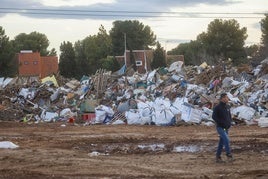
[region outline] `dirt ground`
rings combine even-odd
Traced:
[[[215,154],[218,138],[214,127],[194,125],[170,127],[146,126],[114,125],[95,125],[83,126],[82,124],[60,123],[46,123],[30,124],[19,122],[6,122],[2,121],[0,124],[0,141],[9,141],[19,146],[17,149],[0,149],[0,178],[6,178],[10,179],[15,178],[268,178],[268,129],[255,126],[233,126],[230,131],[231,144],[235,161],[220,164],[215,162]],[[224,155],[222,159],[226,159]]]

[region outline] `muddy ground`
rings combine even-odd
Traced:
[[[18,122],[6,122],[2,121],[0,124],[0,141],[9,141],[19,146],[17,149],[0,149],[0,178],[75,178],[268,178],[268,129],[255,126],[233,126],[230,132],[231,145],[233,150],[235,161],[221,164],[215,163],[215,153],[218,137],[214,127],[202,126],[197,125],[168,127],[146,126],[114,125],[97,125],[83,126],[82,124],[60,123],[48,123],[30,124]]]

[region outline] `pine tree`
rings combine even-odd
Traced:
[[[166,67],[166,60],[165,56],[166,57],[164,49],[161,46],[159,42],[157,42],[157,48],[154,50],[153,57],[154,55],[153,60],[151,64],[152,69],[155,69],[161,67]]]

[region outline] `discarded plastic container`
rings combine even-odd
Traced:
[[[92,120],[96,118],[96,117],[95,113],[85,113],[83,114],[82,115],[82,119],[85,121],[92,122]]]

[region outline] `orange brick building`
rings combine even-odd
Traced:
[[[132,52],[136,65],[137,69],[137,73],[138,72],[142,74],[147,72],[145,71],[151,71],[151,62],[152,62],[154,57],[153,54],[153,50],[133,50]],[[166,61],[168,64],[169,65],[174,62],[177,61],[183,61],[184,63],[184,55],[167,55],[166,57]],[[117,56],[115,57],[121,66],[123,66],[125,63],[125,56]],[[131,64],[130,59],[130,51],[128,50],[126,50],[126,64],[128,68]]]
[[[18,67],[18,75],[21,76],[37,76],[41,78],[54,74],[58,72],[58,58],[55,56],[49,56],[41,57],[39,52],[25,51],[21,51],[21,52],[17,54],[17,58],[19,66]]]
[[[134,50],[132,51],[134,59],[136,64],[137,70],[137,72],[141,73],[145,73],[147,71],[145,70],[150,71],[151,69],[151,65],[150,65],[153,59],[153,50]],[[126,64],[128,68],[131,64],[130,59],[130,51],[128,50],[126,50]],[[117,61],[119,62],[121,66],[125,63],[125,57],[123,56],[116,56]]]

